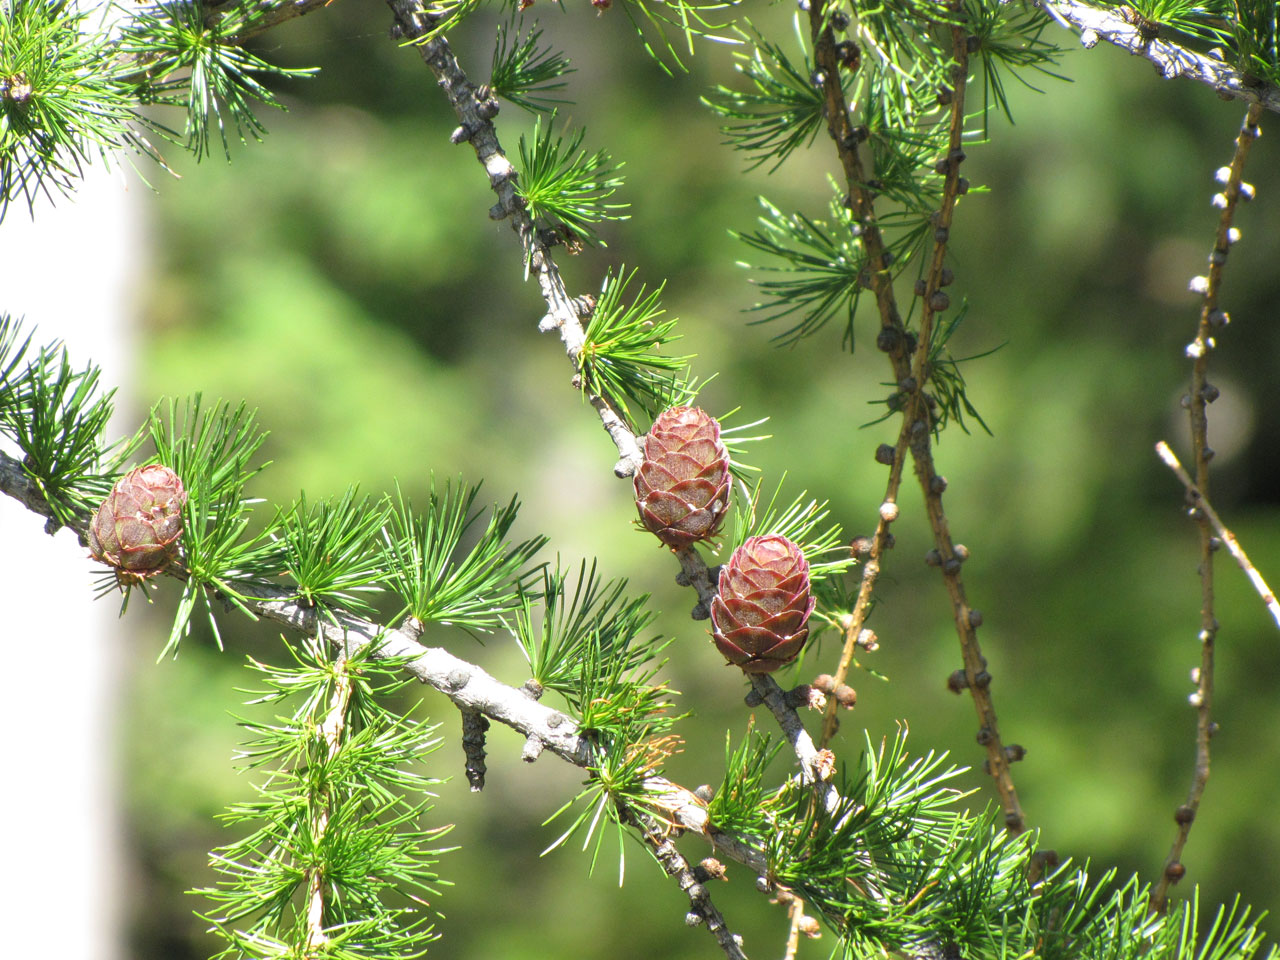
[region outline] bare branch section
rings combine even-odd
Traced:
[[[892,457],[885,495],[882,500],[876,529],[866,549],[857,597],[847,623],[842,624],[844,639],[841,654],[833,680],[833,690],[845,683],[853,661],[854,651],[862,638],[866,620],[872,608],[872,599],[885,553],[894,545],[890,527],[899,514],[897,502],[910,434],[905,420],[896,447],[883,446],[877,453],[877,458]],[[838,728],[836,713],[840,702],[832,696],[828,701],[824,713],[820,747],[826,747]],[[851,547],[857,555],[861,553],[856,539]]]
[[[1197,53],[1171,42],[1146,36],[1141,28],[1123,17],[1118,7],[1104,8],[1073,0],[1038,0],[1038,5],[1063,26],[1079,29],[1083,47],[1092,48],[1101,39],[1151,61],[1165,78],[1184,77],[1209,85],[1221,96],[1228,99],[1237,98],[1280,113],[1280,90],[1274,86],[1252,84],[1219,58]]]
[[[1259,137],[1262,104],[1251,104],[1235,142],[1231,163],[1217,173],[1223,189],[1213,199],[1221,210],[1207,275],[1192,282],[1204,295],[1195,338],[1185,352],[1193,364],[1188,407],[1195,471],[1194,483],[1163,440],[1156,451],[1186,485],[1190,515],[1197,520],[1200,537],[1199,571],[1201,583],[1200,665],[1195,672],[1197,688],[1191,699],[1197,711],[1195,763],[1186,802],[1175,810],[1177,831],[1166,861],[1149,899],[1151,911],[1161,914],[1166,910],[1168,889],[1185,875],[1182,855],[1210,773],[1210,741],[1217,727],[1212,718],[1215,648],[1218,623],[1215,612],[1214,552],[1225,542],[1234,544],[1237,560],[1244,558],[1242,565],[1280,623],[1275,597],[1214,512],[1209,502],[1209,465],[1214,453],[1208,443],[1208,408],[1219,392],[1207,379],[1209,355],[1216,346],[1215,331],[1226,326],[1227,314],[1219,308],[1220,287],[1229,251],[1239,234],[1232,224],[1240,202],[1252,193],[1243,180],[1243,169],[1254,141]]]
[[[470,142],[498,199],[489,214],[494,220],[508,219],[521,242],[528,271],[536,276],[547,310],[538,327],[544,332],[558,329],[570,361],[577,373],[577,358],[585,340],[579,301],[569,295],[552,257],[547,240],[538,231],[516,192],[517,172],[500,145],[492,120],[499,112],[499,103],[486,86],[475,87],[463,72],[444,35],[425,40],[436,22],[418,0],[387,0],[396,20],[394,32],[399,39],[414,43],[457,115],[460,125],[451,136],[455,143]],[[600,395],[588,392],[587,397],[619,452],[613,471],[619,478],[634,475],[643,459],[639,441],[622,416]]]
[[[814,3],[809,11],[815,61],[822,84],[829,135],[835,143],[845,178],[850,208],[855,211],[868,264],[868,284],[875,297],[882,325],[876,345],[889,356],[896,384],[908,397],[876,536],[879,548],[873,573],[864,572],[855,619],[859,630],[848,629],[842,663],[860,634],[887,540],[888,525],[898,516],[897,501],[903,451],[909,448],[925,503],[953,612],[966,675],[980,723],[977,739],[987,752],[986,766],[1000,796],[1006,828],[1015,834],[1025,830],[1025,820],[1009,770],[1010,758],[1022,752],[1005,750],[989,689],[990,675],[975,633],[982,616],[968,605],[959,569],[968,552],[953,543],[941,497],[947,483],[937,472],[931,453],[931,413],[925,389],[930,373],[927,363],[934,312],[933,295],[940,292],[952,214],[960,188],[959,167],[964,158],[961,142],[968,55],[968,35],[959,21],[952,28],[955,70],[951,101],[950,143],[943,203],[935,218],[935,244],[928,273],[921,333],[914,343],[905,330],[896,298],[886,248],[878,226],[868,174],[859,150],[865,135],[852,127],[842,86],[834,33],[823,3]],[[963,4],[954,1],[947,4],[953,16],[962,14]],[[824,740],[832,723],[833,717],[824,723]]]

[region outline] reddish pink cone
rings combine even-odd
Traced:
[[[89,548],[95,559],[116,568],[122,579],[141,580],[159,573],[176,555],[183,529],[182,510],[187,498],[181,479],[170,468],[153,464],[133,470],[118,480],[95,514],[88,531]]]
[[[659,414],[644,441],[645,458],[634,478],[636,501],[642,524],[668,546],[680,548],[714,536],[723,521],[730,500],[731,483],[729,455],[720,438],[720,427],[717,421],[697,407],[673,407]]]
[[[800,653],[809,635],[807,621],[816,603],[810,592],[809,566],[798,546],[784,536],[750,537],[736,550],[720,571],[717,594],[711,605],[714,643],[729,662],[749,673],[769,673],[792,661]]]

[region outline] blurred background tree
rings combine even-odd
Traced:
[[[1199,308],[1186,283],[1203,270],[1214,227],[1212,172],[1227,161],[1243,108],[1192,82],[1162,82],[1145,62],[1105,45],[1067,51],[1042,91],[1009,87],[1014,126],[993,118],[990,143],[970,149],[965,174],[991,191],[964,199],[952,231],[951,259],[971,311],[953,346],[959,356],[1002,348],[967,367],[971,398],[993,434],[949,432],[937,449],[954,532],[974,554],[966,569],[971,600],[985,612],[984,638],[1006,735],[1029,751],[1014,772],[1030,823],[1061,853],[1152,878],[1159,872],[1191,769],[1194,714],[1187,706],[1199,606],[1195,528],[1181,514],[1181,489],[1150,452],[1159,437],[1185,449],[1186,346]],[[612,445],[571,393],[559,345],[535,331],[543,304],[522,277],[507,225],[485,219],[492,197],[470,151],[447,142],[454,118],[416,54],[387,42],[385,7],[349,1],[267,32],[248,48],[274,64],[323,69],[277,87],[289,113],[271,117],[266,141],[233,149],[233,163],[169,157],[181,180],[163,180],[152,203],[155,273],[147,280],[137,395],[247,398],[271,433],[260,496],[285,503],[301,487],[318,500],[348,486],[424,494],[430,473],[484,478],[489,500],[523,499],[517,536],[553,533],[553,547],[570,565],[587,556],[656,598],[681,707],[695,713],[670,775],[690,785],[720,777],[722,730],[742,727],[741,677],[723,665],[688,612],[667,553],[636,531],[629,487],[610,476]],[[754,462],[827,500],[850,534],[871,532],[885,481],[871,451],[897,436],[892,422],[864,428],[888,389],[869,311],[852,354],[838,350],[839,329],[782,349],[744,311],[758,299],[733,231],[753,230],[761,191],[785,209],[824,209],[835,162],[829,149],[798,153],[778,175],[746,170],[699,98],[734,75],[728,48],[705,46],[683,71],[665,72],[641,49],[620,9],[539,7],[541,27],[574,64],[561,110],[625,166],[631,220],[599,228],[606,245],[560,261],[571,290],[596,289],[605,270],[639,265],[644,283],[667,282],[665,301],[701,374],[720,373],[701,395],[704,408],[772,419]],[[621,891],[570,851],[538,857],[558,831],[541,825],[582,778],[557,762],[517,763],[518,738],[494,730],[488,788],[473,796],[459,775],[441,787],[438,814],[467,853],[447,859],[442,948],[454,957],[707,956],[711,944],[677,923],[684,900],[655,869],[633,869]],[[135,629],[122,746],[135,862],[131,947],[134,957],[206,957],[215,947],[181,891],[207,883],[207,850],[226,839],[212,817],[246,790],[230,763],[244,656],[278,631],[246,627],[219,654],[209,637],[157,668],[155,630]],[[1266,910],[1280,893],[1280,826],[1275,815],[1280,735],[1274,626],[1235,567],[1222,561],[1214,774],[1184,859],[1208,903],[1243,898]],[[1234,322],[1215,353],[1215,501],[1263,571],[1280,571],[1280,422],[1264,411],[1277,386],[1280,234],[1271,200],[1280,184],[1273,146],[1263,139],[1248,174],[1262,201],[1242,209],[1226,287]],[[958,660],[946,596],[921,558],[933,543],[914,488],[907,488],[873,623],[882,644],[858,677],[858,710],[845,716],[840,752],[856,753],[863,727],[877,740],[906,718],[914,749],[949,749],[958,762],[981,766],[971,706],[944,688]],[[785,911],[765,909],[747,884],[716,892],[750,947],[767,954],[786,935]],[[477,13],[451,39],[475,79],[486,74],[499,13]],[[515,683],[526,668],[516,646],[500,635],[456,653]],[[533,120],[506,104],[499,123],[509,152]],[[783,4],[750,13],[784,36],[794,12]],[[461,773],[456,717],[436,709],[453,762]],[[832,662],[839,648],[828,637],[802,670]]]

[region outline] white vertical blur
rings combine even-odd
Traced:
[[[49,538],[40,520],[14,501],[0,496],[0,635],[5,653],[4,718],[5,787],[0,792],[0,823],[6,824],[4,890],[5,954],[14,957],[58,956],[61,960],[114,960],[122,956],[121,931],[127,869],[122,855],[115,722],[126,653],[117,624],[118,601],[92,601],[88,554],[67,530]],[[12,204],[0,229],[0,310],[26,319],[23,331],[35,330],[33,346],[63,339],[77,368],[91,360],[102,368],[104,389],[129,383],[131,324],[144,247],[139,207],[147,190],[118,167],[108,170],[99,165],[89,170],[73,197],[39,205],[32,220],[21,200]],[[128,389],[117,392],[116,408],[130,414]],[[118,416],[113,438],[131,427]]]

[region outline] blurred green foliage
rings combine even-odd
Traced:
[[[1198,305],[1186,281],[1203,270],[1214,227],[1212,172],[1227,161],[1244,108],[1189,82],[1161,82],[1146,64],[1103,46],[1064,58],[1073,83],[1009,90],[1016,126],[992,122],[992,143],[971,149],[965,173],[992,190],[962,200],[951,235],[955,290],[971,304],[955,355],[1005,348],[965,368],[972,399],[995,435],[947,433],[937,449],[953,534],[973,552],[965,572],[970,600],[986,614],[982,634],[1004,737],[1029,751],[1013,771],[1030,821],[1060,853],[1156,878],[1191,774],[1194,724],[1187,671],[1198,661],[1196,531],[1180,514],[1182,492],[1151,452],[1160,437],[1186,448],[1179,402]],[[142,398],[199,392],[258,407],[273,465],[253,489],[271,501],[339,494],[349,485],[425,496],[431,474],[486,481],[481,500],[525,502],[514,536],[545,534],[567,563],[598,556],[601,572],[654,595],[668,649],[688,744],[668,771],[687,786],[720,780],[725,728],[739,740],[747,726],[743,679],[716,655],[667,554],[634,528],[630,486],[611,477],[614,449],[573,387],[560,344],[535,330],[544,308],[507,226],[486,219],[493,197],[469,147],[449,145],[453,120],[417,54],[388,42],[380,9],[339,4],[260,37],[254,52],[285,66],[321,65],[321,74],[280,91],[290,113],[271,117],[268,140],[198,167],[184,160],[153,202],[155,270],[146,292]],[[595,291],[606,269],[636,264],[641,283],[659,285],[699,376],[720,373],[701,398],[710,412],[772,417],[752,462],[827,500],[850,536],[872,529],[886,474],[872,451],[897,433],[893,421],[862,431],[889,390],[869,311],[858,320],[856,353],[840,352],[837,327],[793,348],[776,349],[768,327],[746,327],[754,294],[729,230],[751,231],[762,190],[781,207],[823,212],[834,155],[820,140],[769,178],[722,144],[716,118],[697,101],[713,82],[732,82],[729,51],[707,44],[685,75],[668,76],[646,57],[619,13],[539,6],[544,28],[575,64],[562,113],[625,165],[631,221],[599,226],[609,246],[560,260],[572,293]],[[684,898],[633,845],[625,889],[571,848],[537,859],[556,831],[539,823],[576,790],[582,773],[551,758],[521,765],[518,738],[494,728],[487,790],[474,796],[464,786],[456,711],[429,695],[420,707],[453,743],[434,756],[437,775],[453,774],[436,811],[464,849],[445,858],[441,953],[458,958],[711,956],[711,940],[683,926]],[[124,728],[131,831],[138,860],[133,957],[203,957],[215,949],[178,891],[207,883],[206,850],[225,840],[211,814],[248,791],[230,763],[244,654],[280,659],[272,630],[224,627],[227,653],[188,644],[177,661],[151,665],[164,629],[140,630]],[[1275,626],[1227,557],[1219,560],[1219,657],[1213,775],[1185,856],[1188,878],[1215,904],[1239,894],[1264,911],[1280,897],[1280,715]],[[1232,317],[1210,369],[1224,396],[1209,412],[1216,503],[1263,571],[1280,580],[1280,419],[1265,413],[1279,380],[1280,166],[1268,136],[1247,171],[1260,199],[1242,210],[1224,289]],[[864,659],[889,681],[858,675],[859,702],[836,746],[853,763],[866,727],[878,739],[906,720],[915,750],[950,749],[960,763],[981,764],[972,705],[943,687],[959,659],[945,592],[922,558],[932,543],[910,480],[872,621],[882,649]],[[753,955],[781,952],[787,920],[734,868],[716,900]],[[516,685],[527,675],[517,645],[500,633],[481,646],[458,631],[427,635]],[[477,16],[453,40],[465,70],[485,80],[496,21]],[[833,665],[837,647],[829,637],[781,680],[797,682]],[[496,126],[509,153],[533,119],[505,104]],[[785,26],[789,10],[760,14]]]

